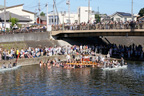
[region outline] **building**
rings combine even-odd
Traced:
[[[57,25],[58,24],[69,23],[69,14],[67,13],[58,13],[60,14],[56,15],[55,16],[53,19],[53,14],[49,14],[48,17],[49,15],[49,23],[50,25],[54,24]],[[71,24],[76,23],[78,23],[78,15],[74,13],[72,14],[70,14],[70,22]],[[54,19],[55,17],[55,21]],[[53,23],[53,21],[54,21],[54,22]]]
[[[10,23],[8,23],[10,20],[10,18],[17,18],[18,19],[18,23],[21,24],[28,24],[26,23],[33,21],[31,19],[27,18],[24,17],[10,12],[8,11],[7,10],[5,16],[6,14],[6,20],[7,24],[6,22],[6,28],[10,28]],[[4,12],[3,12],[1,13],[0,14],[0,26],[1,28],[4,27],[4,22],[3,24],[4,20]]]
[[[114,13],[111,17],[111,19],[114,21],[121,21],[125,22],[128,21],[132,21],[132,15],[129,13],[121,12],[118,12]],[[136,22],[137,18],[137,17],[135,16],[133,17]]]
[[[33,21],[32,20],[28,18],[15,14],[8,11],[7,10],[5,16],[6,14],[6,22],[9,22],[10,20],[10,18],[17,18],[19,23],[22,24],[29,22]],[[0,22],[4,22],[4,12],[3,12],[1,13],[0,14]]]
[[[110,21],[111,21],[110,15],[109,17],[107,14],[99,14],[100,18],[100,21],[107,21],[105,22]]]
[[[40,24],[42,24],[46,25],[47,24],[47,20],[46,16],[40,16]],[[39,24],[39,16],[37,19],[37,24]]]
[[[95,14],[93,14],[92,8],[90,7],[90,10],[88,9],[88,7],[80,7],[78,8],[78,18],[79,18],[79,21],[81,24],[82,22],[86,22],[87,23],[87,22],[93,23],[94,20],[95,20]],[[88,10],[89,10],[89,13],[88,13]],[[88,18],[88,17],[90,17]],[[88,20],[88,19],[90,19]]]
[[[88,7],[80,7],[79,6],[78,11],[77,13],[71,13],[70,16],[70,22],[71,24],[78,23],[86,22],[87,24],[88,20]],[[69,13],[65,12],[60,12],[62,13],[58,13],[58,14],[54,16],[53,13],[49,14],[48,13],[49,23],[51,25],[55,24],[56,26],[58,24],[69,23]],[[93,23],[94,19],[95,21],[95,16],[92,12],[92,8],[90,8],[90,12],[89,17],[90,17],[89,20],[90,18],[89,22],[92,23]],[[55,21],[54,19],[55,17]]]
[[[24,4],[19,4],[21,5],[9,6],[11,7],[6,7],[6,10],[9,14],[10,12],[9,16],[11,13],[11,18],[13,14],[13,16],[17,16],[12,18],[14,18],[19,17],[21,17],[17,19],[19,19],[19,22],[17,23],[24,24],[33,24],[35,21],[35,13],[33,12],[27,11],[29,10],[24,10],[23,7]],[[4,8],[0,8],[0,13],[3,14],[4,10]],[[20,22],[24,20],[25,17],[25,21],[26,21],[26,17],[27,18],[27,22],[25,22]]]

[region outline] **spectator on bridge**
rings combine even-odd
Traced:
[[[132,33],[134,31],[136,23],[133,21],[131,21],[129,25],[130,25]]]

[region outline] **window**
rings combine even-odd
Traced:
[[[116,18],[116,21],[120,21],[120,18]]]
[[[23,15],[23,17],[27,18],[31,18],[30,17],[29,15]]]
[[[67,19],[67,23],[70,23],[70,21],[71,20]]]
[[[125,23],[127,20],[127,18],[125,18]]]
[[[88,10],[85,10],[85,12],[88,12]]]

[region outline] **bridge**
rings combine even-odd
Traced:
[[[144,36],[144,29],[136,29],[132,31],[131,29],[106,29],[102,30],[63,30],[55,31],[51,31],[51,35],[53,36],[68,37],[87,37],[102,36]]]

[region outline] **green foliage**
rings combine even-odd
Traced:
[[[12,24],[13,27],[15,23],[16,25],[18,21],[18,19],[16,18],[10,18],[10,20],[9,20]]]
[[[6,28],[6,32],[9,32],[10,31],[9,28]]]
[[[95,14],[95,18],[97,23],[100,22],[101,17],[100,16],[99,14]]]
[[[139,13],[140,17],[144,16],[144,8],[143,8],[139,11],[138,15]]]
[[[17,24],[18,26],[18,28],[22,28],[22,24]]]
[[[42,12],[41,11],[40,16],[45,16],[45,14],[46,13]]]

